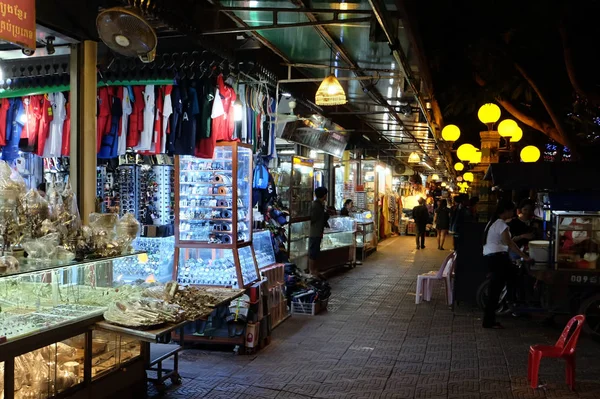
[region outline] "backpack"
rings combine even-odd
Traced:
[[[268,187],[269,179],[269,174],[267,169],[263,162],[262,158],[258,157],[256,165],[254,168],[253,175],[253,188],[258,189],[265,189]]]

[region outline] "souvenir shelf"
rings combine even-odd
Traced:
[[[234,143],[218,143],[212,159],[204,159],[187,156],[177,156],[175,162],[176,186],[175,193],[175,265],[174,278],[181,284],[209,285],[242,288],[257,281],[259,275],[252,249],[252,197],[252,150],[250,146],[233,142]]]
[[[360,212],[350,213],[356,222],[356,247],[357,253],[360,253],[361,261],[364,261],[365,257],[372,251],[377,250],[377,237],[371,211],[364,211]]]
[[[356,223],[353,218],[349,217],[336,216],[329,219],[329,224],[330,228],[325,228],[323,239],[321,243],[321,252],[316,265],[320,271],[326,271],[330,269],[345,265],[354,266],[356,252],[355,245]]]
[[[102,314],[110,302],[132,294],[136,287],[132,285],[123,285],[113,277],[114,261],[139,257],[134,255],[80,262],[35,263],[21,258],[19,269],[0,273],[0,301],[2,308],[0,315],[0,376],[0,396],[6,399],[19,398],[82,397],[90,398],[133,397],[144,394],[146,389],[144,365],[141,356],[141,345],[139,341],[119,334],[108,334],[92,330],[95,323],[102,319]]]

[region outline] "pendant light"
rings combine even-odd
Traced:
[[[421,160],[419,155],[415,152],[413,152],[409,155],[408,162],[409,163],[420,163]]]
[[[346,93],[340,83],[334,74],[330,73],[321,83],[315,95],[315,103],[319,106],[328,106],[343,105],[347,103]],[[334,63],[331,61],[330,65]]]

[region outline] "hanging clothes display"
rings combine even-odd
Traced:
[[[102,87],[98,89],[97,100],[97,151],[99,151],[101,147],[102,139],[104,135],[110,132],[111,126],[111,108],[112,104],[111,99],[112,95],[111,94],[112,88],[108,87]]]
[[[48,95],[50,103],[52,107],[53,118],[51,122],[48,136],[45,142],[42,157],[60,157],[61,155],[64,125],[67,116],[66,111],[66,99],[63,93],[57,92],[59,93],[52,93]]]
[[[129,124],[126,141],[127,147],[134,148],[140,143],[140,137],[144,127],[144,110],[145,106],[144,99],[144,86],[133,86],[133,96],[131,97],[132,105],[132,111],[129,120]]]
[[[101,145],[97,155],[99,159],[110,159],[118,156],[118,144],[119,138],[118,134],[121,124],[121,118],[123,114],[121,100],[118,95],[113,95],[115,87],[110,89],[110,97],[111,107],[110,111],[111,119],[109,132],[102,137]]]
[[[120,120],[118,144],[118,149],[117,151],[118,155],[123,155],[126,153],[127,145],[127,135],[129,123],[129,118],[132,112],[132,104],[131,99],[133,95],[133,90],[131,86],[124,87],[119,87],[117,95],[121,100],[122,115]]]
[[[173,107],[171,94],[173,89],[173,85],[168,85],[164,87],[164,94],[162,114],[162,129],[161,146],[160,153],[166,153],[167,147],[167,135],[170,128],[169,123],[170,118],[173,113]]]
[[[181,96],[181,91],[179,86],[173,86],[171,94],[172,110],[169,122],[169,128],[167,141],[166,148],[166,152],[170,154],[174,154],[175,150],[175,141],[179,138],[181,130],[181,120],[183,112],[183,104]]]
[[[155,116],[155,94],[154,85],[145,85],[141,94],[143,103],[142,120],[140,138],[138,144],[134,149],[140,151],[147,151],[151,149],[154,128]]]
[[[10,108],[10,104],[9,99],[3,97],[0,101],[0,146],[6,146],[6,139],[7,119]]]
[[[71,113],[70,111],[71,107],[70,102],[67,102],[66,107],[66,118],[64,122],[62,143],[61,154],[63,156],[70,156],[70,141],[71,125],[71,121],[70,117]]]

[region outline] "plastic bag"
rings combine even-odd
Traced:
[[[118,214],[106,214],[92,213],[89,217],[92,234],[92,245],[97,254],[103,257],[120,255],[122,251],[122,245],[117,241],[116,230],[116,226],[118,219]]]
[[[0,256],[0,273],[17,270],[19,267],[19,262],[15,257],[8,255],[4,255],[6,256]]]
[[[42,231],[43,222],[49,218],[49,208],[48,203],[39,193],[36,189],[31,189],[22,197],[22,213],[21,218],[25,228],[25,237],[33,239],[41,237],[45,234]]]
[[[71,217],[70,223],[68,227],[71,232],[77,232],[81,227],[81,220],[76,198],[75,193],[74,193],[70,184],[67,185],[62,193],[62,198],[64,210],[68,213]]]
[[[48,235],[34,240],[29,240],[24,242],[23,245],[24,250],[27,252],[29,259],[47,261],[54,259],[56,256],[57,250],[59,243],[59,233],[52,233]]]
[[[140,229],[140,223],[136,219],[133,214],[127,213],[120,219],[117,225],[117,240],[123,244],[123,250],[122,254],[127,254],[133,252],[132,243],[135,238],[139,235]]]
[[[49,205],[50,218],[52,221],[56,221],[61,213],[64,209],[62,198],[59,191],[54,183],[49,185],[46,193],[46,197]]]

